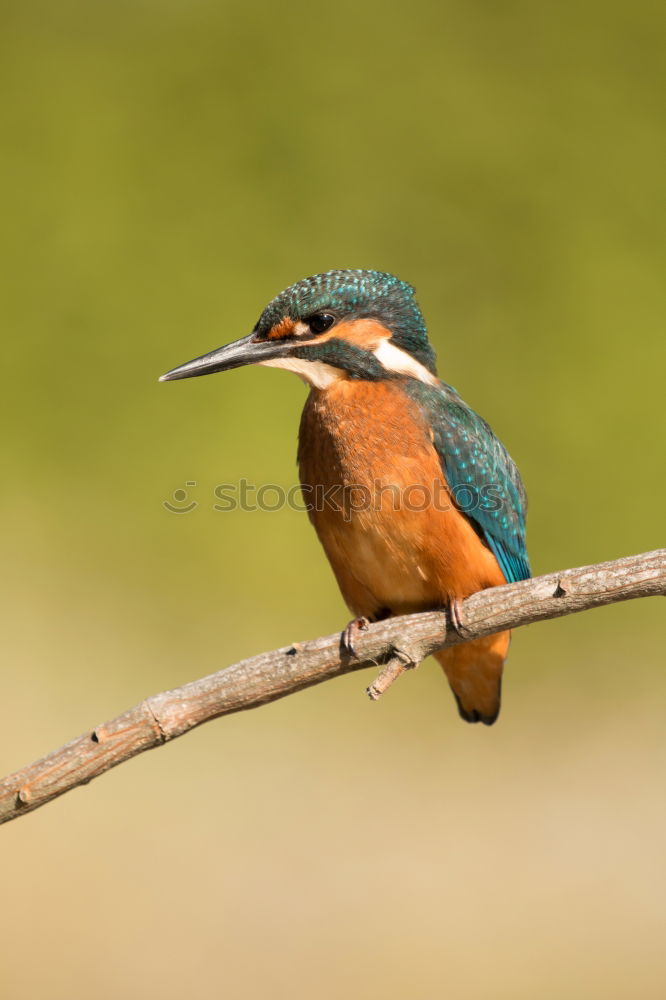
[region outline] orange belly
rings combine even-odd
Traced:
[[[343,380],[322,391],[312,390],[303,412],[299,445],[299,467],[306,498],[313,506],[310,515],[348,605],[355,615],[400,614],[443,606],[454,597],[462,598],[478,590],[506,582],[493,554],[482,541],[469,520],[451,502],[443,472],[429,432],[414,405],[395,382],[372,383]]]

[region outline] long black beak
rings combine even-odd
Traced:
[[[253,333],[241,339],[196,358],[169,371],[160,377],[159,381],[168,381],[200,376],[228,370],[285,356],[290,345],[281,340],[267,341],[256,340]]]

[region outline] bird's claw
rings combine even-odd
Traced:
[[[450,622],[454,629],[461,639],[468,639],[472,637],[472,633],[462,621],[462,601],[458,598],[453,598],[450,602],[448,606]]]
[[[354,641],[358,633],[368,629],[370,622],[366,617],[358,617],[349,622],[341,635],[341,645],[344,652],[358,658],[356,652],[354,645]]]

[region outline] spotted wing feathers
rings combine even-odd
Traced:
[[[485,421],[468,407],[453,388],[441,382],[437,388],[414,383],[410,393],[415,398],[432,430],[434,443],[454,501],[459,508],[473,523],[496,557],[507,582],[515,582],[531,576],[525,541],[526,493],[516,466],[506,450]]]

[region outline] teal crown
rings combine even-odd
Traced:
[[[304,320],[315,313],[331,311],[340,319],[375,318],[390,330],[394,343],[435,373],[435,354],[428,340],[427,331],[423,317],[415,298],[415,290],[411,285],[390,274],[373,270],[349,269],[330,271],[305,278],[289,287],[272,300],[264,310],[255,328],[256,333],[265,334],[286,315],[295,320]]]

